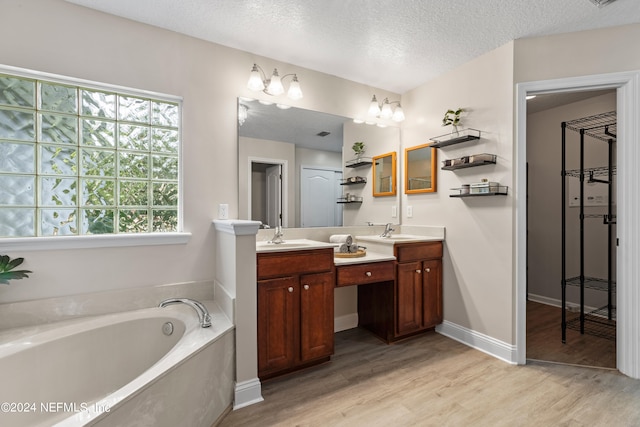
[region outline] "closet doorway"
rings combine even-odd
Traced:
[[[615,229],[616,159],[615,133],[616,89],[538,95],[527,102],[527,254],[526,359],[616,369],[615,267],[616,263]],[[584,178],[584,185],[579,184],[581,174]]]

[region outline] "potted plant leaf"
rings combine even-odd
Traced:
[[[360,141],[356,141],[352,146],[352,150],[355,152],[356,158],[360,158],[365,151],[365,146],[364,142]]]
[[[456,137],[459,133],[458,126],[461,126],[460,119],[461,114],[465,111],[461,108],[456,109],[458,110],[454,110],[448,109],[446,112],[442,121],[442,126],[446,126],[451,125],[453,130],[451,131],[452,137],[455,133]]]
[[[18,258],[12,259],[7,255],[0,255],[0,284],[9,284],[9,280],[16,280],[24,278],[29,278],[28,273],[32,273],[32,271],[26,270],[13,270],[24,262],[24,258]]]

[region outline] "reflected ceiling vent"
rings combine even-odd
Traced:
[[[324,137],[328,136],[331,133],[326,131],[322,131],[318,133],[317,132],[317,136]]]
[[[599,7],[602,7],[607,5],[615,1],[616,0],[589,0],[590,2]]]

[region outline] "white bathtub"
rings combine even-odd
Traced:
[[[234,340],[231,323],[213,302],[206,302],[212,316],[212,328],[200,328],[196,312],[192,308],[182,304],[161,308],[153,308],[6,331],[0,335],[0,426],[75,426],[94,425],[117,426],[171,426],[184,425],[210,427],[231,405],[233,393]],[[168,336],[163,333],[163,325],[168,322],[173,325],[173,333]]]

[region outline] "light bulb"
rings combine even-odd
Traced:
[[[280,95],[284,92],[284,88],[282,84],[281,79],[276,69],[275,68],[271,77],[267,90],[268,93],[275,96]]]
[[[375,95],[374,94],[368,110],[368,114],[371,116],[376,117],[380,114],[380,108],[377,100]]]
[[[294,100],[298,100],[302,98],[303,96],[297,76],[297,75],[294,74],[293,79],[289,87],[288,93],[288,97]]]
[[[398,104],[393,113],[392,120],[396,121],[397,122],[401,122],[405,120],[405,116],[402,108],[400,104]]]
[[[254,64],[250,74],[250,77],[247,84],[247,88],[253,91],[260,91],[264,90],[265,86],[257,66],[257,64]]]
[[[387,98],[384,99],[382,108],[380,112],[380,117],[384,119],[389,119],[392,117],[393,113],[392,107]]]

